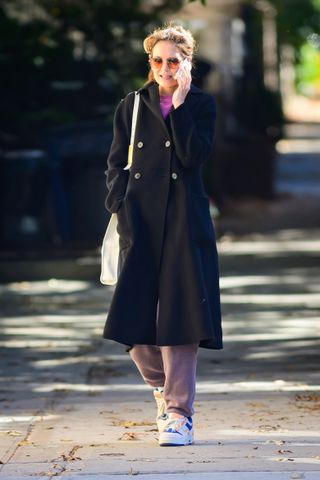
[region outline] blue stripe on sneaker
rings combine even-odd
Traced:
[[[185,424],[188,429],[191,430],[192,429],[192,425],[191,425],[188,423]]]

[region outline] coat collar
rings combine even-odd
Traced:
[[[137,92],[139,93],[143,93],[144,91],[156,90],[159,92],[158,85],[155,81],[149,81],[141,87]],[[190,90],[187,95],[192,94],[201,94],[202,92],[199,88],[192,84],[191,85]]]
[[[161,112],[160,108],[160,104],[159,87],[157,83],[153,81],[149,81],[142,87],[137,91],[140,95],[144,102],[152,112],[153,112],[163,125],[167,131],[167,126]],[[188,102],[191,96],[196,95],[202,93],[200,89],[191,84],[190,89],[186,97],[185,101]]]
[[[158,119],[165,129],[167,133],[168,133],[166,124],[161,112],[160,107],[160,100],[158,84],[154,82],[149,82],[142,87],[142,88],[137,91],[140,93],[140,97],[142,100]]]

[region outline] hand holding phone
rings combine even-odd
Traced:
[[[191,70],[192,66],[191,61],[185,58],[182,62],[174,77],[177,81],[177,87],[173,93],[172,102],[175,109],[179,107],[184,101],[190,89],[192,79],[191,76]]]
[[[191,63],[186,57],[182,62],[174,77],[176,79],[178,78],[176,77],[180,77],[185,73],[190,72],[192,67]]]

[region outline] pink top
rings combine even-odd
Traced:
[[[161,95],[160,93],[160,108],[164,119],[167,117],[172,106],[172,95]]]

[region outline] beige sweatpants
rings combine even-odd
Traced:
[[[187,344],[189,345],[166,346],[138,345],[134,345],[129,351],[130,356],[136,365],[145,382],[152,387],[164,387],[164,397],[167,408],[167,412],[174,412],[186,416],[192,416],[194,412],[193,404],[195,396],[196,384],[196,371],[198,344]]]

